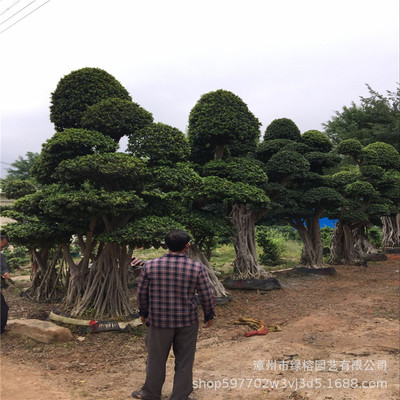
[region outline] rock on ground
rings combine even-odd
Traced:
[[[15,319],[13,320],[9,320],[7,325],[9,332],[20,335],[29,337],[37,341],[44,343],[51,343],[66,342],[72,340],[72,334],[69,328],[61,327],[53,323],[48,321],[44,321],[36,319]]]

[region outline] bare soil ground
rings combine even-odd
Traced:
[[[385,262],[370,262],[368,268],[360,266],[337,266],[337,276],[316,276],[290,277],[282,273],[276,275],[285,288],[271,292],[232,291],[232,301],[217,308],[217,317],[213,328],[200,330],[193,377],[196,388],[192,395],[199,400],[212,399],[335,400],[399,400],[399,256],[393,256]],[[1,400],[28,399],[32,400],[129,399],[131,391],[140,388],[145,376],[146,351],[143,336],[139,330],[134,333],[109,332],[93,334],[74,332],[74,341],[60,345],[42,344],[7,332],[1,336]],[[10,306],[10,318],[35,318],[44,319],[55,305],[32,303],[7,289],[4,294]],[[269,325],[280,325],[281,332],[271,332],[265,336],[244,337],[247,327],[232,324],[240,316],[262,319]],[[171,392],[174,360],[172,354],[168,362],[168,371],[162,399],[168,399]],[[132,302],[136,293],[132,289]]]

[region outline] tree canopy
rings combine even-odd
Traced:
[[[6,180],[28,180],[32,179],[31,174],[31,168],[39,154],[35,152],[27,151],[25,158],[21,156],[11,164],[11,168],[7,168],[7,173]]]
[[[190,143],[193,161],[199,164],[203,164],[210,160],[229,156],[234,157],[243,156],[249,153],[254,153],[260,134],[260,123],[256,117],[251,113],[247,106],[240,97],[228,91],[220,89],[216,91],[207,93],[203,95],[192,109],[189,116],[188,135]]]
[[[378,147],[384,148],[383,143],[393,146],[395,150],[400,150],[400,86],[398,83],[396,92],[387,91],[386,96],[374,91],[368,84],[369,97],[362,97],[359,105],[352,103],[351,107],[345,107],[330,120],[324,124],[325,130],[337,147],[340,153],[346,155],[342,160],[341,167],[347,169],[351,168],[351,163],[355,161],[359,165],[368,161],[371,165],[383,163],[385,168],[391,163],[393,150],[388,149],[388,155],[378,151]],[[382,244],[387,247],[400,247],[400,213],[395,216],[381,216],[383,236]],[[349,260],[354,256],[348,256]]]
[[[260,134],[260,122],[250,111],[245,103],[236,95],[223,89],[203,95],[190,112],[188,132],[192,160],[199,165],[198,170],[203,178],[203,186],[201,192],[196,196],[196,200],[206,208],[222,211],[232,224],[233,228],[233,234],[232,238],[236,253],[236,257],[233,264],[233,277],[238,278],[260,278],[269,277],[268,273],[258,264],[256,252],[255,237],[255,223],[268,209],[269,199],[265,192],[264,187],[268,179],[260,163],[254,158]]]
[[[400,156],[398,151],[392,146],[386,143],[380,142],[376,142],[363,147],[359,141],[357,147],[354,139],[348,139],[340,143],[338,150],[341,154],[351,155],[354,163],[358,168],[353,171],[343,171],[333,175],[333,180],[335,187],[346,195],[347,205],[341,210],[344,214],[343,218],[352,223],[357,223],[357,220],[364,222],[379,223],[379,219],[383,216],[396,215],[400,210]],[[357,152],[354,148],[360,149]]]
[[[96,153],[115,152],[118,146],[115,141],[99,132],[75,128],[71,128],[64,131],[55,133],[52,138],[48,139],[42,146],[42,151],[40,155],[36,160],[32,168],[32,174],[39,182],[45,184],[55,182],[54,174],[57,167],[63,160],[72,159],[79,156],[87,155]]]
[[[264,141],[266,142],[270,140],[286,139],[298,142],[300,139],[301,134],[299,129],[295,123],[291,120],[287,118],[279,118],[281,119],[276,119],[269,124],[266,129],[264,137]]]
[[[126,89],[111,75],[107,72],[98,68],[87,68],[89,67],[73,71],[60,80],[55,91],[51,95],[50,119],[54,124],[57,131],[62,131],[68,128],[77,128],[81,127],[81,120],[87,108],[109,98],[117,98],[125,100],[132,100],[130,95]]]
[[[396,149],[400,149],[400,85],[395,92],[387,91],[386,96],[374,91],[368,84],[369,97],[360,97],[359,105],[353,102],[350,107],[344,106],[342,111],[337,111],[333,117],[327,122],[323,124],[326,132],[335,146],[341,141],[348,139],[356,139],[364,146],[376,142],[384,142],[393,145]]]
[[[88,107],[83,115],[80,123],[83,128],[100,132],[112,138],[117,142],[124,136],[129,136],[139,129],[143,128],[153,122],[153,116],[139,105],[129,100],[118,98],[107,98]]]
[[[154,123],[134,132],[129,136],[128,151],[135,156],[147,159],[150,165],[173,165],[176,163],[188,161],[190,152],[188,140],[184,134],[178,129],[162,123]]]
[[[322,246],[319,219],[329,210],[334,211],[343,203],[343,196],[331,185],[328,170],[340,161],[339,157],[332,153],[332,144],[326,135],[316,130],[311,130],[299,135],[298,129],[293,122],[286,119],[271,122],[272,128],[267,127],[267,132],[257,152],[258,159],[264,163],[269,180],[267,187],[267,192],[273,201],[268,218],[287,222],[298,231],[303,242],[303,252],[300,266],[317,267],[322,267]],[[283,132],[278,129],[282,126]]]
[[[346,139],[337,146],[340,153],[351,157],[355,166],[352,170],[341,171],[332,175],[332,182],[337,191],[343,194],[345,200],[339,212],[335,215],[339,220],[335,229],[331,251],[331,263],[347,263],[352,264],[361,260],[365,254],[376,251],[368,239],[367,228],[374,224],[380,225],[382,217],[393,217],[400,212],[400,156],[394,147],[386,143],[376,142],[363,147],[356,139]]]

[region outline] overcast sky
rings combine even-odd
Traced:
[[[399,0],[393,0],[155,0],[0,0],[1,154],[2,171],[20,156],[24,156],[28,151],[40,152],[42,143],[54,134],[54,126],[49,120],[50,97],[61,78],[74,70],[86,67],[99,67],[113,75],[130,93],[134,101],[152,113],[156,122],[162,122],[186,131],[190,111],[202,94],[219,89],[229,90],[241,97],[262,124],[262,132],[276,118],[291,118],[303,132],[310,129],[323,129],[322,125],[344,106],[368,94],[366,83],[382,94],[395,89],[399,78]]]

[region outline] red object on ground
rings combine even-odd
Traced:
[[[264,335],[268,334],[268,328],[266,327],[260,331],[258,330],[247,332],[243,335],[246,337],[248,337],[256,335]]]

